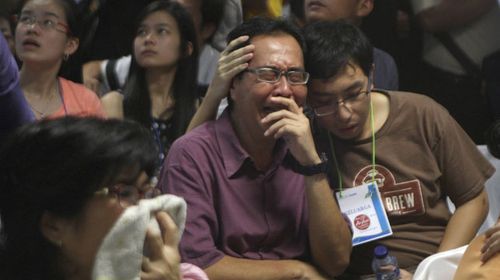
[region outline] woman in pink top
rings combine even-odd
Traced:
[[[20,73],[20,85],[31,108],[37,119],[52,118],[68,115],[87,116],[104,116],[99,99],[94,93],[83,86],[57,76],[64,61],[77,50],[79,44],[76,12],[77,10],[73,0],[29,0],[24,2],[18,17],[18,21],[15,34],[15,41],[17,55],[23,63]]]

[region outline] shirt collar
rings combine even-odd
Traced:
[[[243,166],[246,161],[252,161],[249,155],[242,147],[230,120],[230,115],[228,109],[226,109],[217,121],[215,126],[216,140],[222,155],[226,176],[229,178],[235,175]],[[273,162],[270,168],[266,173],[275,170],[284,160],[288,150],[283,140],[278,140],[275,146]]]

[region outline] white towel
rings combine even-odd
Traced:
[[[140,275],[143,256],[143,248],[146,232],[148,227],[160,229],[153,213],[160,211],[165,211],[171,216],[179,229],[179,238],[184,230],[186,215],[186,202],[182,198],[172,195],[162,195],[153,199],[143,200],[136,206],[128,207],[116,222],[104,239],[97,253],[93,269],[92,279],[99,280],[136,280],[140,279]]]
[[[441,252],[431,255],[423,260],[418,266],[413,276],[413,280],[452,280],[454,275],[461,258],[467,248],[467,245],[461,247]]]

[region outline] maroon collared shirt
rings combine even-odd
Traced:
[[[176,141],[171,147],[158,184],[164,193],[170,193],[183,197],[188,205],[186,225],[180,245],[180,250],[183,261],[205,268],[216,262],[225,255],[241,258],[262,260],[293,259],[307,260],[309,255],[308,232],[308,212],[304,186],[304,177],[290,169],[286,156],[288,151],[283,141],[278,141],[274,151],[274,160],[270,168],[264,172],[258,171],[247,153],[241,146],[229,119],[229,115],[226,111],[217,121],[204,124]]]

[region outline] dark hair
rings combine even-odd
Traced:
[[[500,159],[500,120],[497,120],[488,128],[485,134],[486,143],[488,150],[492,156],[493,155],[496,158]]]
[[[210,42],[224,15],[225,5],[226,0],[197,0],[202,2],[201,5],[201,11],[202,21],[201,19],[202,24],[213,23],[215,28],[214,32],[206,41]],[[199,42],[200,46],[205,42]]]
[[[176,20],[179,30],[181,43],[180,44],[180,57],[177,63],[177,68],[173,85],[173,95],[175,102],[175,106],[172,119],[174,134],[175,139],[183,135],[195,111],[195,105],[198,97],[197,90],[198,50],[193,22],[189,13],[179,3],[168,1],[160,0],[151,3],[142,11],[138,17],[135,30],[138,30],[140,23],[149,15],[158,11],[163,11],[169,14]],[[124,87],[124,101],[123,105],[125,117],[137,121],[148,128],[151,126],[152,117],[151,110],[151,102],[145,77],[145,69],[139,65],[133,55],[128,79]],[[193,50],[191,55],[187,55],[188,43],[192,43]]]
[[[74,0],[52,0],[62,8],[66,19],[67,24],[70,30],[70,34],[67,36],[79,39],[81,31],[80,16],[78,7]],[[21,13],[24,6],[31,0],[22,0],[19,4],[16,10],[18,15]]]
[[[257,36],[264,35],[290,35],[296,40],[301,48],[304,58],[307,51],[305,40],[300,29],[292,22],[281,18],[279,19],[273,19],[262,17],[254,17],[242,23],[230,32],[227,37],[227,43],[241,36],[246,35],[250,37],[249,40],[245,41],[233,49],[241,48],[250,44],[252,39]],[[228,101],[228,106],[230,110],[232,107],[232,100],[229,96]],[[235,78],[241,78],[244,72],[240,72]]]
[[[305,41],[301,31],[297,26],[290,21],[281,18],[277,19],[273,19],[262,17],[255,17],[246,21],[239,25],[230,32],[227,37],[227,43],[235,39],[240,36],[246,35],[250,37],[250,39],[235,48],[240,48],[250,44],[251,38],[261,35],[275,35],[282,34],[289,35],[295,38],[302,50],[303,54],[305,54],[307,50]]]
[[[306,69],[310,74],[312,79],[325,79],[333,77],[345,68],[349,64],[354,63],[360,67],[365,75],[369,76],[370,71],[373,63],[373,47],[368,39],[359,28],[342,20],[330,22],[322,21],[313,23],[306,26],[304,32],[307,44],[310,48],[305,58]]]
[[[14,18],[8,11],[0,10],[0,18],[2,18],[7,21],[8,24],[10,28],[12,34],[14,37],[15,29],[15,23],[13,19]]]
[[[45,212],[49,212],[57,216],[65,218],[78,217],[87,202],[100,188],[117,182],[118,177],[124,173],[137,172],[137,177],[142,170],[151,176],[154,171],[157,154],[155,146],[148,131],[135,122],[89,118],[66,117],[54,120],[47,120],[30,124],[19,129],[7,140],[0,153],[0,214],[2,225],[0,251],[0,274],[8,279],[62,279],[61,272],[56,268],[54,263],[58,256],[58,251],[56,246],[43,237],[40,228],[40,219]]]
[[[305,13],[304,9],[305,1],[303,0],[289,0],[288,2],[290,6],[290,10],[292,15],[297,19],[303,22],[305,21]]]

